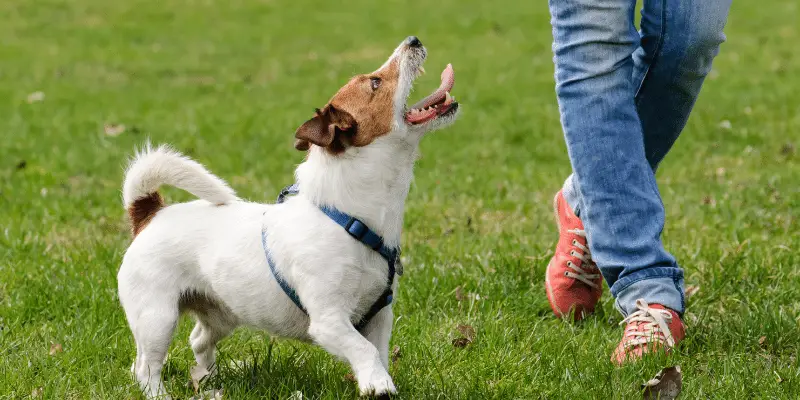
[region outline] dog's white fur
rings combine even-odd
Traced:
[[[424,48],[411,48],[401,43],[390,59],[399,58],[400,67],[391,132],[362,147],[350,147],[337,156],[311,145],[307,159],[295,170],[301,193],[282,204],[268,205],[241,201],[225,182],[211,174],[201,165],[165,147],[140,152],[126,172],[122,199],[126,208],[166,183],[194,194],[201,200],[163,207],[129,246],[118,274],[119,296],[136,342],[137,355],[131,370],[148,397],[167,396],[160,374],[180,312],[189,310],[198,320],[189,340],[199,366],[213,371],[216,343],[239,325],[253,326],[281,336],[314,342],[350,363],[362,394],[385,394],[397,391],[388,372],[389,342],[393,320],[391,305],[381,310],[360,334],[350,320],[364,314],[386,287],[387,262],[376,252],[357,241],[319,210],[320,205],[329,205],[359,218],[385,239],[386,246],[400,245],[404,205],[412,177],[419,142],[425,132],[450,124],[457,117],[454,113],[414,127],[404,121],[405,103],[418,70],[426,56]],[[297,308],[276,282],[266,261],[261,239],[262,226],[266,228],[269,248],[277,269],[300,297],[309,315]]]
[[[148,145],[143,151],[137,154],[127,170],[123,186],[123,206],[127,209],[133,205],[134,201],[157,191],[163,184],[179,187],[200,198],[219,205],[239,200],[232,189],[224,181],[213,175],[202,165],[164,146],[154,151]]]

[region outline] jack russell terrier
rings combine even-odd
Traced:
[[[427,132],[450,125],[458,116],[459,104],[449,95],[455,80],[451,64],[442,72],[440,88],[410,108],[405,105],[415,79],[422,73],[427,51],[413,35],[405,40],[377,71],[351,78],[316,115],[296,130],[294,148],[308,152],[305,161],[296,168],[296,184],[282,192],[278,204],[259,204],[240,200],[229,186],[198,163],[166,147],[141,151],[127,169],[123,187],[123,200],[131,221],[134,239],[125,254],[118,275],[119,296],[135,340],[137,354],[131,370],[147,397],[168,397],[160,375],[180,313],[189,311],[197,321],[189,340],[199,367],[214,371],[216,343],[238,326],[247,324],[279,336],[314,342],[350,364],[362,395],[385,395],[397,393],[389,373],[389,342],[393,324],[392,295],[396,288],[395,274],[400,275],[399,252],[405,200],[409,190],[420,141]],[[201,200],[166,206],[157,190],[164,183],[192,193]]]

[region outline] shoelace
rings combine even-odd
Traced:
[[[565,276],[578,280],[595,289],[600,288],[593,280],[598,279],[601,275],[582,268],[574,263],[570,260],[567,261],[567,266],[576,272],[566,271]],[[581,250],[584,254],[580,254],[574,250],[570,250],[570,256],[574,257],[582,261],[581,265],[588,265],[592,262],[591,253],[588,247],[573,239],[572,246]],[[579,229],[573,229],[568,231],[568,232],[584,238],[586,238],[586,234],[585,230]]]
[[[633,347],[653,342],[664,343],[669,347],[673,347],[675,342],[671,332],[667,324],[672,321],[672,313],[666,310],[651,308],[643,299],[639,299],[634,303],[638,311],[631,314],[620,323],[621,326],[632,322],[641,323],[636,329],[625,333],[625,338],[629,338],[624,343],[625,348]]]

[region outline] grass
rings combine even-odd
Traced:
[[[728,37],[685,133],[658,173],[668,217],[664,241],[686,269],[687,284],[700,289],[688,302],[689,337],[678,353],[618,369],[607,360],[621,334],[620,317],[607,293],[596,316],[578,325],[552,319],[543,290],[544,271],[556,237],[549,201],[569,171],[553,89],[549,18],[545,2],[381,1],[318,2],[169,0],[161,1],[42,0],[0,3],[0,138],[0,398],[109,399],[141,397],[128,373],[135,349],[116,295],[115,274],[130,238],[119,195],[124,162],[145,139],[172,144],[204,163],[249,199],[271,201],[303,156],[292,148],[293,131],[351,75],[375,69],[404,36],[418,34],[431,52],[418,94],[438,86],[437,69],[452,61],[459,77],[454,94],[465,106],[456,126],[426,138],[408,203],[404,236],[406,268],[397,298],[393,343],[402,353],[390,369],[403,399],[636,398],[641,384],[665,365],[680,364],[684,372],[684,398],[800,398],[800,266],[798,224],[800,168],[796,146],[800,145],[800,54],[796,49],[798,4],[774,0],[736,3],[728,25]],[[357,387],[345,377],[349,368],[312,346],[272,340],[264,333],[242,329],[220,344],[221,376],[207,387],[223,387],[229,399],[286,398],[299,390],[307,398],[354,398]],[[164,372],[169,390],[180,399],[193,395],[188,372],[194,361],[187,343],[191,322],[182,320]],[[452,346],[459,324],[471,324],[478,334],[465,349]],[[105,124],[125,124],[125,132],[115,137],[103,133]],[[190,198],[186,193],[166,191],[172,203]],[[43,101],[27,102],[29,94],[42,91]]]

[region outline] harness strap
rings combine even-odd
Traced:
[[[388,284],[386,290],[380,295],[376,301],[367,312],[355,326],[356,330],[361,331],[371,320],[375,316],[385,307],[390,305],[393,301],[393,292],[392,288],[395,274],[395,261],[391,259],[388,263]]]
[[[320,210],[328,216],[332,220],[344,228],[351,236],[379,253],[385,260],[391,264],[397,258],[397,250],[384,246],[382,237],[381,237],[360,220],[331,207],[321,207]]]
[[[324,207],[319,209],[335,222],[344,228],[352,237],[378,252],[389,263],[395,262],[399,254],[398,249],[391,249],[385,246],[381,237],[360,220],[331,207]],[[296,183],[282,189],[277,199],[278,204],[285,202],[288,196],[299,194],[299,187]]]
[[[381,237],[360,220],[331,207],[320,207],[320,210],[332,220],[342,227],[354,238],[377,252],[388,262],[388,283],[387,288],[358,322],[353,326],[360,332],[382,309],[393,302],[393,292],[392,288],[395,275],[402,275],[402,265],[399,258],[400,250],[386,247]],[[279,274],[271,257],[267,244],[267,235],[266,230],[262,228],[262,242],[270,269],[278,284],[287,295],[306,315],[307,311],[303,306],[295,290]],[[288,195],[295,195],[299,193],[299,188],[296,183],[283,189],[277,199],[277,204],[284,203]]]
[[[267,234],[266,230],[262,228],[262,243],[270,269],[277,282],[281,288],[294,303],[299,308],[306,314],[308,313],[300,301],[299,297],[296,292],[285,280],[278,272],[267,245]]]

